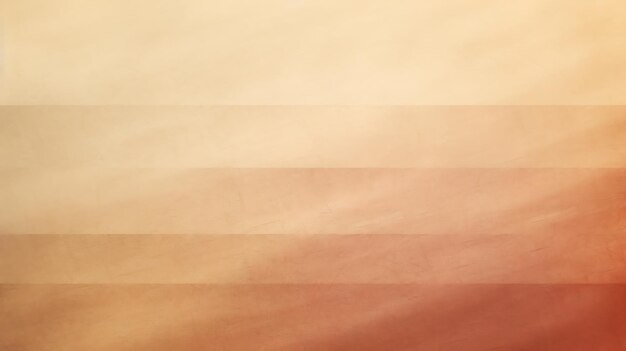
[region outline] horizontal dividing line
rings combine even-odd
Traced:
[[[294,233],[258,233],[253,234],[245,233],[230,233],[226,234],[206,233],[118,233],[56,233],[52,234],[34,233],[0,233],[0,237],[24,236],[29,237],[50,237],[57,236],[80,237],[104,237],[108,236],[137,237],[182,237],[186,236],[209,237],[247,237],[251,238],[258,237],[284,236],[300,238],[319,237],[391,237],[456,237],[460,238],[467,237],[498,237],[521,236],[561,236],[569,237],[574,236],[570,233],[565,232],[555,233],[541,233],[539,234],[531,232],[525,233],[471,233],[462,232],[458,233],[439,233],[435,234],[415,233],[408,234],[388,233],[359,233],[355,234],[349,233],[312,233],[308,234]],[[606,236],[613,237],[626,236],[626,231],[619,233],[578,233],[574,235]]]
[[[71,288],[111,286],[144,287],[170,287],[174,288],[178,287],[235,288],[244,288],[249,287],[256,288],[285,288],[318,287],[322,288],[327,287],[347,287],[366,288],[403,287],[412,288],[427,287],[431,288],[462,287],[492,288],[501,287],[544,287],[548,288],[553,287],[561,288],[574,287],[587,287],[626,288],[626,282],[621,283],[0,283],[0,289],[6,288],[33,287],[71,287]]]
[[[339,171],[343,170],[350,171],[384,170],[395,171],[457,171],[461,172],[466,171],[482,171],[505,172],[509,171],[513,172],[518,171],[565,171],[615,171],[626,170],[626,167],[560,167],[540,166],[498,167],[482,166],[468,167],[357,167],[267,167],[232,167],[176,166],[105,166],[83,165],[55,165],[41,166],[36,165],[32,166],[0,166],[0,170],[7,171],[27,171],[31,170],[36,171],[79,171],[83,170],[87,171],[94,170],[141,170],[152,171],[177,169],[185,169],[203,171],[230,171],[234,170],[249,171],[297,171],[295,170],[310,171],[316,170],[325,171]]]
[[[626,171],[626,167],[192,167],[160,166],[156,167],[142,166],[125,166],[121,167],[113,166],[87,166],[10,166],[4,167],[0,166],[0,171],[92,171],[101,170],[105,171],[109,170],[113,171],[117,170],[122,171],[155,171],[162,170],[166,171],[175,170],[220,171],[298,171],[313,171],[317,170],[322,171],[339,171],[343,170],[364,171],[430,171],[483,171],[487,172],[492,171],[500,171],[504,172],[511,171],[571,171]]]
[[[626,107],[626,104],[0,104],[0,109],[5,108],[109,108],[211,108],[300,108],[390,108],[535,108],[539,107],[548,108],[613,108]]]

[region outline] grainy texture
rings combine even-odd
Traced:
[[[243,168],[490,168],[626,168],[626,106],[478,106],[407,106],[403,107],[309,106],[49,106],[20,107],[0,107],[0,167],[106,167]]]
[[[310,169],[276,169],[102,168],[6,168],[0,171],[0,195],[12,205],[0,213],[1,232],[8,234],[347,234],[554,234],[566,232],[573,235],[621,234],[626,226],[626,169]]]
[[[575,351],[601,350],[622,351],[626,345],[626,285],[527,285],[523,284],[383,285],[368,284],[296,285],[273,284],[272,285],[3,285],[0,289],[0,332],[0,347],[13,351],[36,350],[92,350],[97,351],[174,350],[352,350],[431,350],[454,351],[461,349],[473,351],[496,350],[552,350]]]
[[[524,1],[464,0],[401,0],[392,2],[380,0],[262,0],[258,1],[230,0],[201,1],[197,0],[95,0],[85,1],[3,0],[4,35],[2,101],[8,104],[151,104],[321,105],[509,104],[604,105],[626,103],[626,20],[626,5],[623,0],[586,1],[582,0],[528,0]]]
[[[625,240],[624,235],[573,235],[565,231],[559,234],[493,235],[306,235],[44,235],[26,236],[22,235],[0,236],[0,283],[148,283],[175,284],[198,283],[229,283],[234,284],[257,283],[303,284],[364,283],[549,283],[559,284],[576,283],[626,283]]]
[[[625,1],[533,0],[512,2],[487,0],[412,1],[348,0],[171,1],[159,0],[0,0],[0,351],[159,351],[163,350],[268,351],[458,351],[626,351],[626,24]]]

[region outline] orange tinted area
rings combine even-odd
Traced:
[[[626,5],[620,0],[599,3],[567,0],[508,2],[482,1],[277,0],[243,1],[4,0],[0,8],[0,351],[311,350],[381,350],[486,351],[491,350],[626,351],[626,106]]]

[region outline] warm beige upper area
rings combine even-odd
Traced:
[[[626,103],[626,5],[623,0],[590,1],[582,0],[536,0],[514,1],[454,0],[443,1],[301,0],[218,1],[184,0],[2,0],[2,70],[0,74],[0,102],[4,104],[206,104],[265,105],[340,104],[373,105],[402,104],[523,104],[606,105]]]

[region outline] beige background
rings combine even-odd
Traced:
[[[623,0],[429,1],[233,0],[0,0],[0,351],[152,351],[167,350],[378,351],[383,350],[484,351],[489,350],[626,351],[626,107],[626,4]]]
[[[185,104],[290,105],[313,104],[335,105],[494,104],[623,104],[626,100],[626,4],[621,0],[586,1],[556,0],[499,1],[489,0],[450,0],[446,1],[314,0],[209,1],[189,0],[2,0],[3,69],[0,101],[6,104]]]

